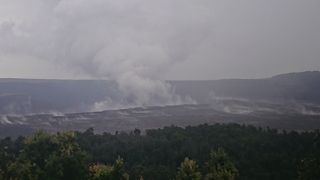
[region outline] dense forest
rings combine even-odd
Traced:
[[[21,180],[51,180],[60,179],[70,180],[74,179],[107,180],[127,179],[138,180],[164,180],[168,179],[185,180],[232,180],[236,179],[243,180],[299,179],[304,180],[313,180],[320,179],[320,131],[304,132],[288,132],[265,128],[233,124],[223,124],[205,125],[183,128],[171,126],[160,129],[153,129],[142,132],[137,128],[130,133],[118,132],[114,134],[95,134],[93,128],[83,132],[69,132],[50,134],[43,132],[39,132],[27,137],[20,137],[15,139],[7,138],[2,139],[0,143],[0,179]]]

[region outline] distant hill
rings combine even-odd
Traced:
[[[130,131],[135,128],[145,129],[156,128],[173,125],[181,126],[196,125],[206,123],[210,124],[219,123],[229,123],[248,124],[260,127],[270,127],[280,129],[303,131],[316,129],[320,128],[320,72],[305,72],[285,74],[263,79],[232,79],[205,81],[168,81],[179,95],[188,96],[199,103],[195,105],[162,106],[137,107],[137,108],[101,111],[97,112],[87,112],[94,103],[103,100],[107,97],[115,101],[120,100],[122,96],[115,82],[98,80],[36,80],[14,79],[0,79],[0,137],[9,136],[16,136],[31,133],[40,129],[51,132],[70,130],[78,130],[83,131],[92,126],[98,132]]]
[[[18,79],[0,79],[0,113],[26,113],[26,109],[28,109],[28,113],[57,112],[79,112],[88,110],[88,105],[93,104],[98,101],[100,101],[106,96],[116,97],[115,84],[109,81],[91,80],[40,80]],[[21,108],[21,104],[25,104],[24,109]],[[26,103],[27,99],[29,103]]]
[[[107,97],[116,101],[122,97],[117,88],[117,84],[111,81],[95,80],[43,80],[21,79],[0,79],[0,114],[17,113],[69,112],[77,112],[88,111],[88,108],[96,102],[101,101]],[[232,79],[199,81],[168,81],[173,87],[176,93],[182,96],[189,96],[200,104],[213,104],[219,101],[227,100],[258,101],[265,101],[277,103],[289,102],[292,103],[307,103],[320,104],[320,72],[309,72],[293,73],[278,75],[270,78],[260,79]]]
[[[209,103],[213,100],[217,100],[225,98],[244,99],[242,100],[261,101],[284,102],[298,102],[320,104],[320,72],[316,71],[312,72],[293,73],[278,75],[270,78],[260,79],[230,79],[206,81],[172,81],[178,93],[184,95],[188,95],[195,99],[201,103]]]

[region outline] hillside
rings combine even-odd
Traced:
[[[115,102],[120,102],[122,96],[117,87],[116,83],[111,81],[95,80],[39,80],[17,79],[0,79],[0,114],[22,114],[39,113],[60,112],[64,113],[69,112],[76,112],[91,111],[94,103],[102,101],[107,98],[111,99]],[[287,102],[320,104],[320,72],[303,72],[301,73],[295,73],[285,74],[263,79],[233,79],[202,81],[168,81],[172,86],[177,94],[183,97],[190,97],[199,104],[215,104],[217,101],[228,100],[265,101],[275,103],[289,103]]]
[[[263,79],[230,79],[207,81],[176,81],[172,82],[176,88],[176,90],[179,94],[188,95],[195,99],[201,103],[209,103],[213,100],[217,99],[226,98],[242,99],[254,101],[286,102],[299,102],[320,104],[320,72],[314,72],[290,73]]]

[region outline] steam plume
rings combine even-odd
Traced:
[[[162,74],[172,65],[188,58],[189,54],[199,46],[211,30],[212,15],[208,0],[197,1],[193,0],[163,0],[159,1],[139,0],[43,0],[31,0],[27,2],[12,0],[7,7],[14,15],[3,16],[0,20],[0,58],[7,57],[22,59],[26,61],[31,60],[45,61],[67,68],[75,74],[84,75],[94,78],[100,78],[113,80],[117,82],[119,90],[123,95],[123,102],[128,104],[141,106],[148,105],[159,105],[189,103],[193,101],[175,95],[173,87],[163,81]],[[97,106],[109,105],[112,100],[101,102]]]

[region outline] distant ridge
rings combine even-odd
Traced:
[[[282,74],[271,77],[273,78],[320,78],[320,71],[306,71],[304,72],[297,72]]]
[[[269,77],[261,78],[226,78],[211,80],[168,80],[170,83],[170,81],[174,82],[181,81],[215,81],[234,80],[257,80],[268,79],[273,78],[271,79],[278,78],[297,78],[301,77],[310,78],[319,78],[320,76],[320,71],[305,71],[303,72],[295,72],[280,74]],[[40,78],[11,78],[5,77],[7,78],[0,78],[0,82],[5,81],[40,81],[44,82],[51,81],[108,81],[110,80],[96,79],[58,79],[50,78],[46,79]]]
[[[60,80],[50,79],[38,79],[0,78],[0,114],[13,113],[34,113],[57,112],[79,112],[88,111],[96,102],[100,102],[108,98],[115,102],[120,101],[122,96],[117,87],[116,83],[112,81],[102,80],[70,80],[64,79]],[[238,99],[252,101],[266,101],[284,103],[310,103],[320,105],[320,71],[306,71],[308,72],[290,73],[277,75],[269,78],[255,79],[230,79],[197,81],[168,81],[172,86],[177,94],[184,97],[190,97],[200,104],[208,104],[215,103],[224,99]]]
[[[255,79],[228,79],[205,81],[183,81],[171,82],[175,85],[177,92],[193,97],[203,103],[209,103],[212,98],[236,98],[245,99],[253,101],[261,101],[284,102],[311,103],[320,104],[320,71],[306,71],[308,72],[290,73],[278,75],[269,78]],[[207,97],[211,93],[211,99]]]

